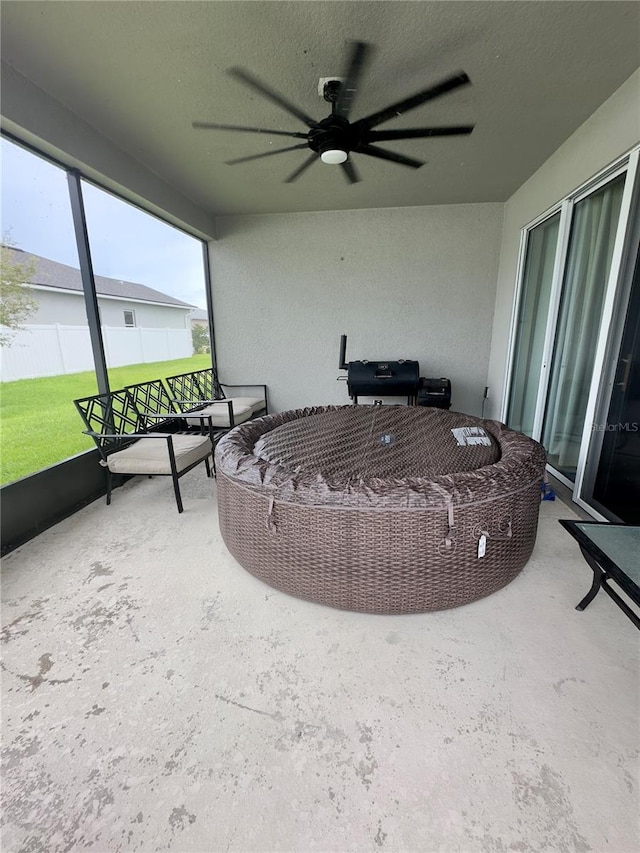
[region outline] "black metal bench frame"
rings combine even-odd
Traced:
[[[216,439],[220,437],[213,428],[210,417],[202,416],[200,434],[206,429],[211,441],[211,452],[180,471],[177,470],[173,438],[178,431],[193,432],[193,428],[189,430],[182,413],[173,413],[171,404],[164,411],[160,411],[161,403],[170,399],[160,381],[161,391],[155,382],[151,382],[75,400],[74,403],[87,428],[84,432],[93,438],[101,457],[101,464],[105,467],[107,483],[107,506],[111,503],[113,475],[108,466],[108,456],[142,439],[166,440],[174,492],[179,513],[184,512],[178,479],[204,461],[207,477],[211,477],[213,458]]]
[[[129,386],[125,388],[131,395],[138,410],[143,417],[153,421],[169,418],[182,421],[181,431],[187,431],[192,432],[196,430],[184,419],[187,414],[193,420],[207,404],[200,401],[194,401],[188,406],[186,401],[172,398],[164,384],[162,379],[157,379]],[[227,428],[213,428],[213,437],[217,442],[222,436]],[[235,425],[233,417],[232,404],[230,400],[228,404],[229,415],[231,426]],[[209,420],[206,415],[200,415],[201,430]]]
[[[166,381],[174,400],[183,412],[195,410],[194,408],[217,402],[229,401],[229,409],[230,425],[235,425],[232,409],[232,398],[227,397],[224,389],[245,388],[262,389],[264,403],[264,407],[255,413],[254,417],[268,414],[267,384],[254,383],[234,385],[220,382],[216,370],[212,368],[199,370],[167,377]]]

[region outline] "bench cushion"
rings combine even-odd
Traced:
[[[266,407],[265,401],[263,398],[249,397],[234,397],[233,398],[234,403],[242,406],[246,406],[251,409],[253,414],[255,414]]]
[[[207,416],[211,415],[212,425],[215,428],[230,428],[229,416],[228,401],[223,399],[222,401],[207,405],[202,408],[197,410],[199,417],[186,417],[185,419],[190,426],[201,426],[201,415]],[[234,422],[236,425],[250,419],[254,412],[250,406],[239,402],[239,399],[233,398],[232,403]],[[205,429],[207,424],[205,421]]]
[[[158,437],[140,439],[122,450],[110,454],[107,458],[108,469],[113,473],[170,475],[171,471],[167,440]],[[194,463],[203,459],[212,452],[212,445],[209,436],[176,434],[172,437],[177,469],[179,473]]]

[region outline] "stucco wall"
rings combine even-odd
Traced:
[[[124,327],[124,310],[134,310],[136,319],[136,326],[146,328],[163,328],[184,329],[189,327],[185,320],[187,313],[186,309],[159,306],[122,300],[111,300],[98,297],[101,320],[103,325],[114,327]],[[58,324],[83,326],[87,325],[87,320],[83,294],[57,293],[36,289],[31,292],[37,298],[39,305],[38,311],[27,319],[29,324]]]
[[[486,381],[502,221],[502,204],[480,204],[280,215],[221,217],[216,220],[217,241],[210,245],[217,355],[222,378],[230,382],[258,381],[267,383],[274,411],[314,404],[348,402],[345,383],[336,382],[340,333],[348,333],[348,359],[419,359],[423,376],[449,376],[453,385],[453,407],[479,415]]]
[[[98,297],[101,321],[103,325],[114,327],[125,327],[124,316],[124,310],[133,310],[135,314],[135,326],[145,328],[161,328],[184,329],[190,326],[185,322],[188,310],[175,307],[164,307],[128,301],[102,299]]]
[[[88,325],[84,301],[82,294],[62,293],[53,293],[43,290],[35,289],[31,291],[38,303],[38,310],[27,318],[28,324],[45,325],[58,323],[67,325],[84,326]]]
[[[488,380],[490,395],[486,409],[488,416],[498,417],[504,393],[508,340],[516,283],[516,270],[521,229],[555,203],[567,195],[640,141],[640,71],[638,71],[581,126],[507,202],[505,207]]]

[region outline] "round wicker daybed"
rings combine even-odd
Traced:
[[[456,607],[490,594],[510,582],[526,564],[534,546],[546,453],[538,443],[498,422],[433,408],[359,405],[300,409],[268,416],[239,425],[220,440],[216,452],[218,508],[222,536],[231,553],[245,569],[267,583],[290,594],[339,608],[376,613],[408,613]]]

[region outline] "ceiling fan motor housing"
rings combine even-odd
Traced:
[[[348,152],[356,149],[360,143],[360,135],[347,120],[336,115],[332,115],[320,121],[308,131],[308,142],[310,149],[320,154],[330,150],[340,150]]]

